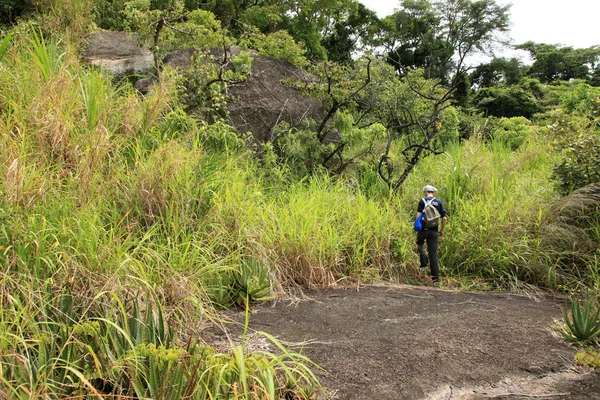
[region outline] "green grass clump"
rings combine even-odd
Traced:
[[[122,295],[110,291],[100,292],[83,302],[89,293],[76,293],[74,281],[58,285],[50,280],[42,282],[32,279],[27,287],[16,283],[10,276],[4,275],[2,281],[2,292],[11,294],[3,297],[0,318],[2,351],[0,355],[0,390],[11,398],[58,398],[101,395],[163,399],[249,398],[268,399],[286,398],[292,393],[303,393],[307,390],[315,396],[320,385],[310,369],[315,367],[306,357],[285,348],[275,339],[265,334],[273,348],[273,352],[249,352],[244,345],[231,344],[230,352],[219,353],[212,347],[192,341],[182,344],[174,326],[178,325],[176,310],[167,311],[161,306],[161,302],[151,291],[141,290]]]

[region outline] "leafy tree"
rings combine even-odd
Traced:
[[[554,145],[560,153],[561,160],[553,167],[553,178],[558,182],[560,190],[565,194],[569,193],[574,190],[592,183],[600,183],[600,98],[596,97],[597,91],[580,85],[571,93],[566,93],[563,97],[563,108],[555,111],[553,121],[549,126],[551,132],[555,138]]]
[[[319,60],[323,60],[327,59],[327,50],[323,43],[323,39],[332,31],[339,16],[341,16],[354,6],[356,6],[357,1],[353,0],[284,0],[282,3],[286,5],[287,12],[283,16],[283,27],[287,29],[296,40],[302,42],[306,47],[309,58]]]
[[[264,34],[285,30],[299,43],[307,49],[307,57],[316,60],[332,60],[340,62],[350,62],[352,55],[357,53],[364,47],[372,44],[371,40],[380,28],[380,22],[375,13],[367,8],[357,0],[186,0],[187,8],[197,7],[200,1],[203,9],[213,12],[217,18],[237,36],[244,36],[249,25]]]
[[[584,83],[579,83],[562,95],[560,100],[561,102],[560,106],[566,113],[580,115],[588,116],[593,119],[599,116],[594,113],[598,107],[598,102],[600,98],[600,88],[596,88]]]
[[[408,74],[395,85],[391,85],[384,97],[382,111],[388,125],[388,137],[385,150],[380,159],[378,167],[379,176],[395,191],[399,190],[421,159],[431,154],[441,154],[443,150],[443,145],[445,141],[441,138],[443,115],[450,109],[453,90],[440,85],[440,81],[426,79],[424,71],[420,70]],[[404,158],[403,162],[395,161],[391,157],[392,146],[395,142],[404,148],[400,151]],[[401,173],[396,171],[398,163],[401,168]],[[458,123],[454,129],[458,135]]]
[[[542,82],[549,83],[555,80],[560,80],[583,79],[591,81],[596,73],[600,60],[600,47],[596,46],[582,49],[575,49],[572,47],[565,47],[555,44],[536,43],[530,41],[515,47],[529,52],[534,61],[529,70],[529,75],[537,78]]]
[[[384,21],[388,28],[388,32],[383,39],[383,44],[387,51],[388,62],[395,67],[399,73],[406,74],[408,70],[422,68],[427,72],[429,77],[446,77],[448,71],[441,69],[441,60],[452,56],[454,51],[448,47],[446,42],[439,36],[441,24],[440,16],[435,10],[433,2],[427,0],[403,0],[399,11],[387,17]]]
[[[102,0],[96,1],[92,12],[95,23],[100,27],[104,29],[122,31],[126,29],[127,25],[125,12],[125,6],[128,0]]]
[[[475,52],[488,52],[498,43],[502,43],[499,34],[508,31],[509,16],[508,11],[510,6],[499,6],[492,0],[440,0],[436,1],[424,0],[403,0],[399,11],[391,16],[386,21],[391,30],[385,42],[388,52],[388,59],[400,73],[405,74],[408,69],[422,68],[428,78],[436,78],[446,82],[459,72],[464,71],[466,58]]]
[[[256,28],[252,26],[245,26],[243,35],[237,43],[242,47],[255,50],[262,54],[284,60],[300,67],[308,67],[309,61],[305,56],[306,50],[296,42],[287,31],[282,30],[267,34],[263,34]]]
[[[515,117],[511,118],[500,118],[492,122],[489,136],[486,138],[501,143],[512,150],[517,150],[536,130],[531,121],[523,117]]]
[[[390,123],[388,141],[378,167],[381,178],[394,190],[398,190],[421,159],[432,154],[440,154],[442,150],[439,139],[442,116],[450,106],[453,99],[465,103],[468,98],[466,87],[468,66],[467,57],[475,53],[491,50],[495,44],[501,43],[500,35],[508,30],[508,6],[499,6],[492,0],[448,0],[431,2],[427,0],[404,0],[400,11],[390,18],[396,18],[395,28],[387,44],[391,48],[388,58],[398,72],[404,75],[404,79],[399,87],[394,87],[380,109],[386,110],[387,118]],[[400,142],[405,147],[402,151],[405,161],[401,172],[397,173],[390,157],[393,142]],[[407,53],[410,57],[425,53],[424,64],[417,58],[411,58],[419,62],[406,66],[402,61]],[[423,69],[415,73],[410,72],[414,67],[422,65]],[[459,97],[455,93],[462,87]]]
[[[523,76],[526,72],[526,68],[521,61],[515,58],[508,59],[504,58],[493,58],[489,63],[478,65],[470,75],[471,83],[478,88],[488,87],[500,84],[511,85],[519,84]]]
[[[153,52],[158,62],[162,55],[174,49],[181,48],[190,48],[219,47],[225,37],[220,24],[211,12],[200,10],[186,10],[184,0],[133,0],[127,2],[125,10],[127,22],[130,28],[137,32],[140,36],[141,40],[150,45]]]
[[[477,108],[485,112],[485,115],[499,117],[520,117],[530,118],[539,110],[536,98],[530,93],[519,86],[514,85],[512,86],[497,86],[487,87],[479,90],[474,98],[474,103]]]
[[[323,38],[322,43],[327,51],[328,59],[335,62],[348,63],[352,61],[352,57],[356,52],[374,44],[374,39],[382,29],[382,24],[374,12],[368,9],[362,4],[354,0],[346,3],[344,9],[342,9],[338,17]]]

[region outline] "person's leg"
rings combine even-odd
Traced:
[[[436,231],[428,231],[427,240],[427,244],[430,262],[431,277],[433,282],[439,282],[438,260],[437,251],[438,243],[438,239],[439,233]]]
[[[427,266],[429,261],[428,258],[427,253],[425,249],[425,245],[426,235],[427,231],[421,231],[417,233],[417,243],[420,260],[420,267],[423,268]]]

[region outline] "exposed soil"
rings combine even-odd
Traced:
[[[456,292],[432,288],[404,286],[370,286],[306,292],[309,300],[280,302],[254,309],[250,318],[250,329],[270,333],[286,344],[302,351],[327,372],[317,372],[331,399],[477,399],[600,399],[600,373],[574,366],[574,356],[577,349],[570,346],[552,329],[552,325],[560,321],[562,300],[550,298],[540,299],[511,294]],[[243,311],[231,315],[236,322],[244,319]],[[256,338],[257,345],[267,345]]]

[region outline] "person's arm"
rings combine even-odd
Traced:
[[[445,227],[447,222],[447,218],[445,215],[442,219],[441,223],[441,227],[439,231],[439,236],[443,236]]]

